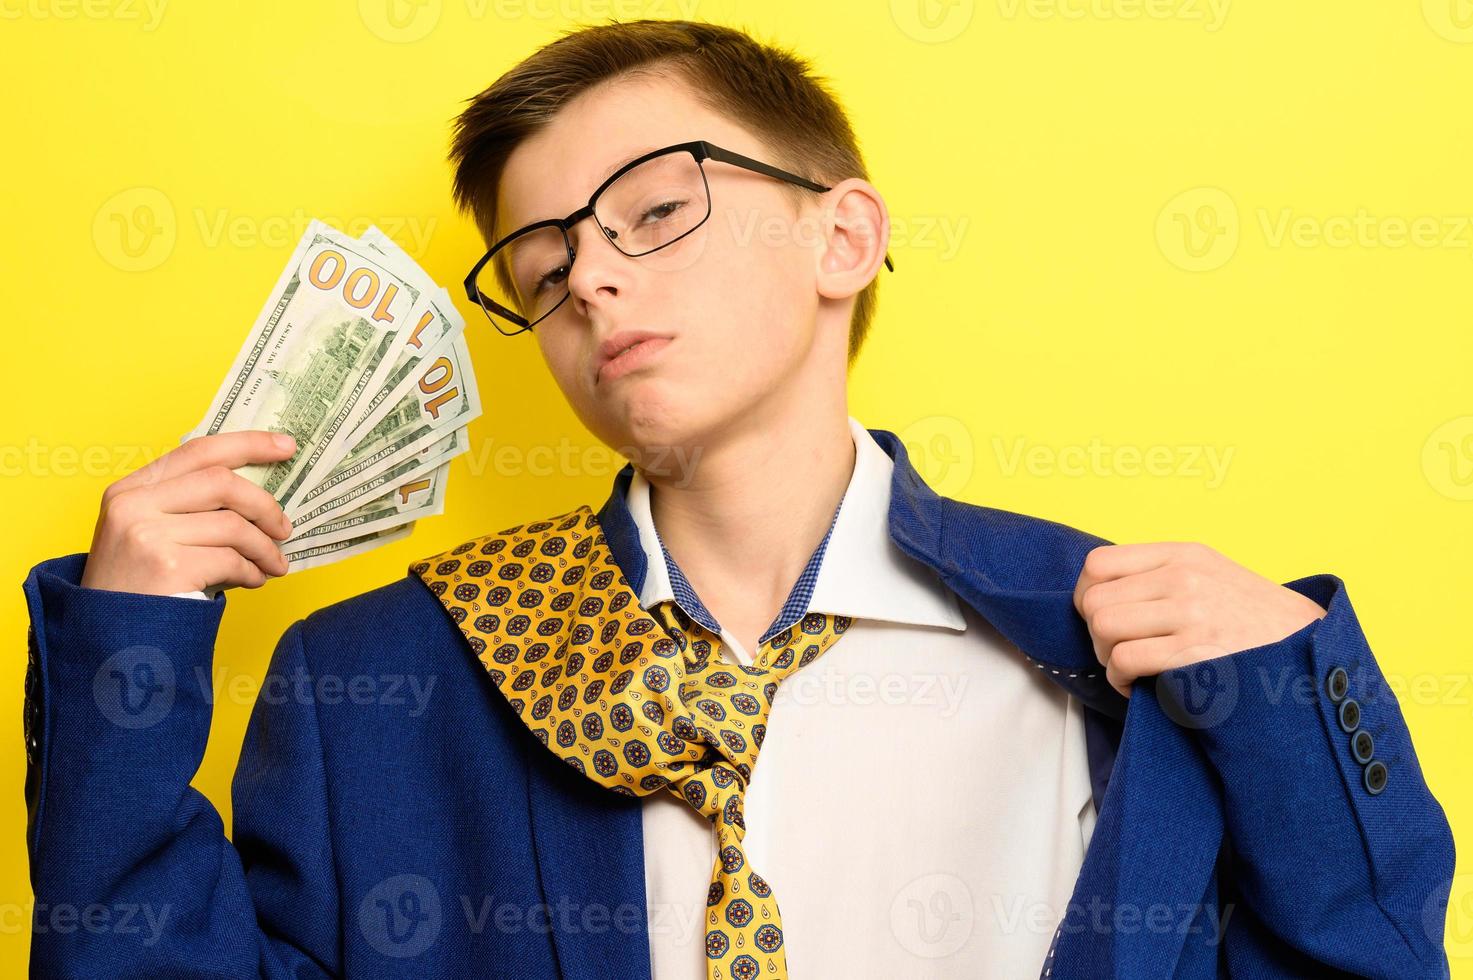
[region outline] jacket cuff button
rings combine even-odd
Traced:
[[[1372,760],[1374,745],[1373,739],[1369,732],[1361,729],[1352,734],[1350,741],[1352,754],[1356,762],[1363,765],[1367,764]]]
[[[1363,769],[1363,779],[1365,787],[1370,794],[1375,795],[1382,792],[1387,782],[1388,772],[1386,765],[1381,760],[1373,760]]]
[[[1348,691],[1349,682],[1347,673],[1343,667],[1337,666],[1329,671],[1325,679],[1326,690],[1333,703],[1339,703],[1345,698]]]
[[[1361,714],[1358,702],[1352,698],[1347,698],[1341,702],[1337,713],[1340,726],[1346,733],[1353,733],[1359,726]]]

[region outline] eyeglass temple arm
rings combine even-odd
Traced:
[[[818,192],[826,192],[832,188],[808,180],[797,175],[746,156],[702,141],[701,146],[706,156],[719,161],[735,165]],[[890,271],[894,272],[894,264],[887,251],[884,264]]]

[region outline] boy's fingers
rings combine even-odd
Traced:
[[[195,472],[188,472],[171,479],[148,491],[149,505],[160,512],[170,514],[188,514],[228,508],[269,533],[281,532],[284,538],[289,528],[281,507],[270,493],[222,465],[217,465]]]
[[[148,464],[126,475],[108,487],[107,496],[142,486],[158,484],[183,474],[217,465],[232,469],[254,463],[272,462],[289,458],[295,451],[294,442],[289,435],[263,430],[241,430],[193,438]]]
[[[208,512],[174,515],[167,519],[176,525],[171,537],[184,546],[231,547],[269,575],[283,575],[286,570],[286,562],[279,546],[257,526],[232,510],[218,510]]]

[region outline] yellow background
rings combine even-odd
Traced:
[[[307,219],[318,215],[352,231],[377,221],[462,301],[486,408],[452,474],[447,514],[423,521],[407,541],[230,597],[216,656],[218,710],[198,785],[229,819],[229,782],[253,695],[277,636],[310,610],[401,576],[410,561],[498,527],[604,499],[620,460],[595,445],[561,401],[529,337],[500,338],[457,287],[482,245],[448,201],[447,128],[465,99],[573,22],[686,16],[744,27],[812,57],[846,102],[891,215],[895,274],[882,273],[881,315],[853,377],[852,413],[866,424],[900,432],[933,487],[968,500],[1063,521],[1119,542],[1198,538],[1279,582],[1326,570],[1340,575],[1410,724],[1428,781],[1448,812],[1462,853],[1447,936],[1455,975],[1473,976],[1473,770],[1467,749],[1472,735],[1473,363],[1469,92],[1473,90],[1473,12],[1466,0],[1378,3],[1169,0],[916,0],[846,3],[542,0],[255,4],[0,0],[0,81],[3,85],[5,338],[0,495],[6,535],[0,629],[11,650],[0,679],[0,973],[20,975],[29,945],[21,713],[26,618],[20,584],[34,562],[87,548],[103,487],[169,447],[199,419]]]

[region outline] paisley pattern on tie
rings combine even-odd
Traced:
[[[476,538],[409,566],[442,602],[498,690],[541,742],[580,773],[614,792],[643,797],[663,789],[678,796],[713,823],[718,851],[706,900],[707,976],[713,980],[788,980],[783,931],[774,891],[751,865],[744,850],[743,796],[764,737],[773,697],[785,677],[814,660],[851,626],[850,617],[811,613],[763,643],[750,666],[722,660],[720,638],[688,618],[673,601],[660,602],[653,613],[644,608],[613,558],[592,508],[583,504],[571,512]]]

